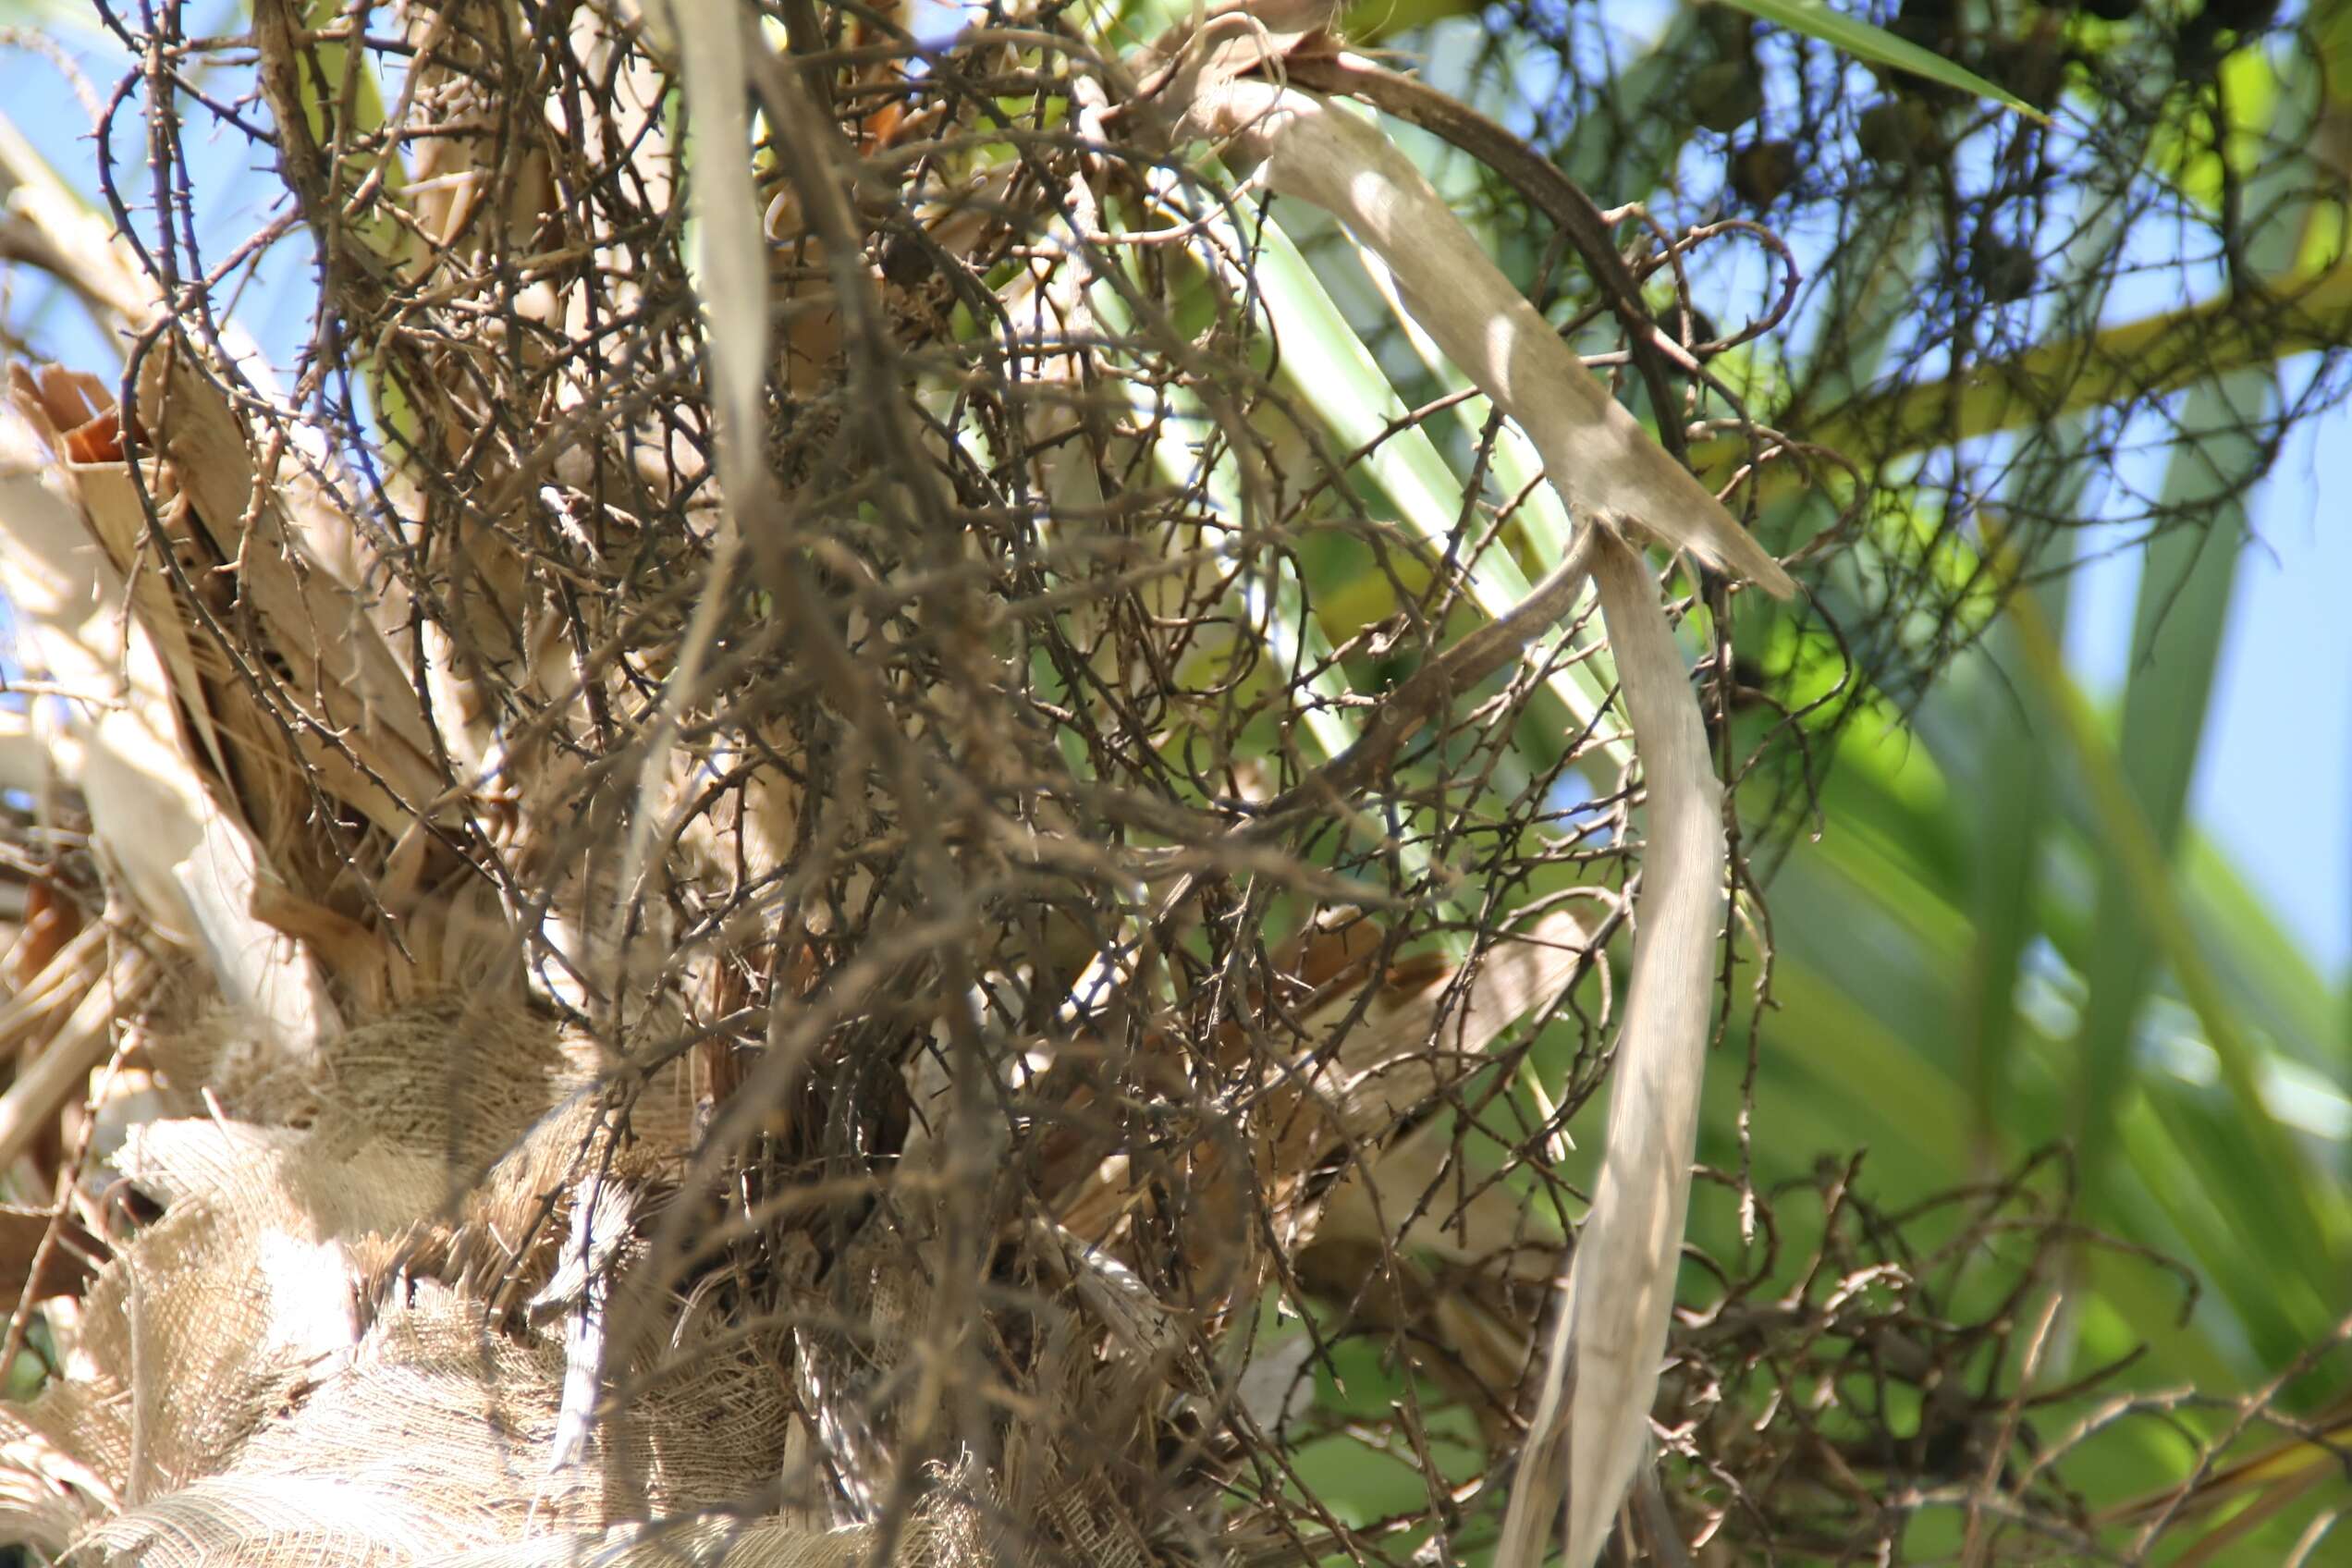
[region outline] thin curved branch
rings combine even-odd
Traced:
[[[1529,435],[1563,500],[1581,520],[1648,791],[1648,836],[1634,956],[1601,1176],[1575,1255],[1528,1452],[1524,1455],[1497,1560],[1500,1568],[1534,1568],[1564,1494],[1567,1568],[1589,1568],[1646,1448],[1685,1213],[1711,996],[1710,949],[1719,933],[1728,851],[1702,721],[1653,579],[1623,533],[1635,529],[1786,596],[1795,584],[1700,483],[1646,435],[1509,283],[1415,166],[1375,129],[1310,93],[1260,80],[1219,84],[1192,104],[1183,126],[1229,141],[1268,188],[1329,210],[1391,268],[1408,307],[1449,357]]]
[[[1795,582],[1699,481],[1667,454],[1583,365],[1498,269],[1418,170],[1377,129],[1337,110],[1321,96],[1256,79],[1223,83],[1194,104],[1182,124],[1196,134],[1225,141],[1259,165],[1257,178],[1277,193],[1293,196],[1333,213],[1390,265],[1411,311],[1451,359],[1525,430],[1572,512],[1639,533],[1784,598],[1795,595]]]
[[[1345,801],[1372,781],[1406,739],[1440,712],[1454,696],[1471,689],[1520,656],[1521,652],[1574,611],[1591,570],[1596,533],[1590,529],[1580,532],[1561,561],[1507,614],[1464,635],[1384,697],[1360,740],[1255,815],[1275,820],[1296,811]]]

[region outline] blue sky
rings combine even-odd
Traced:
[[[2352,406],[2339,406],[2310,421],[2296,434],[2250,507],[2252,538],[2239,565],[2227,640],[2213,694],[2191,802],[2195,816],[2297,935],[2324,973],[2340,984],[2352,977],[2352,618],[2345,597],[2352,580]],[[2126,550],[2095,561],[2077,579],[2067,647],[2076,670],[2095,692],[2113,695],[2127,672],[2140,561]],[[2113,543],[2094,534],[2085,539],[2085,555],[2101,556]]]

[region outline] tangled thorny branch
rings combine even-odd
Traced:
[[[1886,1542],[1917,1501],[1858,1510],[1843,1476],[1953,1470],[1893,1428],[1905,1393],[1850,1410],[1787,1397],[1827,1367],[1917,1393],[1966,1434],[1970,1509],[2011,1511],[2022,1556],[2081,1513],[2044,1464],[2009,1474],[2029,1398],[2003,1357],[2061,1228],[2031,1182],[1955,1200],[1979,1249],[2027,1237],[1996,1321],[1838,1189],[1811,1266],[1788,1276],[1769,1205],[1713,1309],[1671,1320],[1713,1011],[1754,944],[1725,925],[1732,845],[1709,736],[1644,542],[1783,595],[1784,570],[1575,356],[1383,133],[1320,93],[1351,92],[1511,163],[1576,239],[1666,428],[1692,349],[1655,327],[1592,204],[1484,122],[1338,48],[1320,12],[1223,6],[1121,60],[1050,7],[999,9],[945,48],[917,48],[888,8],[679,2],[660,11],[486,0],[325,8],[258,0],[250,38],[189,38],[170,7],[142,25],[98,143],[121,245],[50,206],[46,254],[102,257],[90,287],[131,344],[119,377],[14,373],[0,492],[10,595],[43,677],[80,693],[21,737],[41,792],[10,1029],[48,1031],[33,1123],[79,1117],[43,1165],[59,1195],[26,1280],[55,1375],[6,1422],[0,1507],[44,1553],[153,1563],[551,1562],[1262,1563],[1449,1551],[1501,1527],[1506,1562],[1534,1562],[1564,1502],[1570,1557],[1599,1555],[1665,1403],[1672,1466],[1636,1511],[1641,1539]],[[1443,411],[1400,415],[1351,452],[1269,326],[1270,236],[1207,170],[1211,150],[1259,188],[1333,214],[1495,415],[1439,517],[1371,472]],[[266,148],[296,215],[225,260],[200,251],[182,178],[191,116]],[[303,236],[319,268],[312,334],[280,381],[225,308],[239,279]],[[1369,1525],[1317,1493],[1314,1445],[1347,1439],[1408,1452],[1428,1506]],[[1563,1156],[1565,1126],[1607,1077],[1616,1084],[1588,1219]],[[1576,530],[1545,556],[1536,500],[1488,481],[1522,435]],[[1395,1408],[1334,1423],[1343,1366],[1368,1338]]]

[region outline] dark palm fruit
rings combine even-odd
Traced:
[[[1718,55],[1726,58],[1746,54],[1752,41],[1755,28],[1754,20],[1744,13],[1723,5],[1707,5],[1700,7],[1699,18],[1701,27]]]
[[[1956,10],[1949,0],[1905,0],[1897,15],[1890,20],[1887,30],[1898,36],[1932,51],[1938,51],[1956,33]]]
[[[1884,166],[1905,167],[1931,161],[1938,144],[1934,112],[1924,103],[1913,97],[1899,96],[1880,101],[1863,111],[1856,124],[1856,141],[1865,154]]]
[[[1730,184],[1735,194],[1757,210],[1768,209],[1795,181],[1799,168],[1794,144],[1784,140],[1755,143],[1741,149],[1731,161]]]
[[[2201,17],[2217,28],[2231,30],[2242,33],[2253,33],[2267,30],[2274,18],[2279,8],[2278,0],[2207,0]]]
[[[2030,294],[2038,280],[2038,263],[2029,247],[1989,234],[1979,234],[1972,243],[1968,270],[1991,302],[2009,303]]]
[[[1991,46],[1985,58],[1986,75],[2032,107],[2046,111],[2055,103],[2064,78],[2065,55],[2052,38],[2027,37],[2003,41]]]
[[[1673,341],[1699,345],[1719,341],[1721,334],[1712,319],[1695,306],[1670,304],[1654,309],[1650,313],[1652,319]]]
[[[1764,104],[1763,83],[1754,64],[1743,58],[1711,62],[1694,72],[1687,89],[1696,124],[1721,134],[1731,134],[1760,113]]]
[[[1899,9],[1899,18],[1915,25],[1938,24],[1949,27],[1957,17],[1958,6],[1954,0],[1902,0]]]

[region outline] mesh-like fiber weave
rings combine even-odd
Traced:
[[[588,1373],[606,1396],[567,1463],[561,1436],[581,1306],[627,1291],[628,1246],[588,1276],[556,1244],[521,1245],[545,1196],[595,1189],[579,1170],[604,1156],[605,1183],[645,1197],[659,1191],[679,1153],[643,1141],[619,1152],[550,1028],[526,1016],[435,1000],[329,1043],[307,1059],[209,1035],[182,1040],[163,1054],[205,1067],[224,1101],[284,1121],[166,1120],[134,1128],[116,1164],[164,1214],[127,1243],[89,1291],[73,1378],[0,1418],[8,1460],[0,1527],[75,1561],[202,1568],[421,1562],[686,1562],[813,1568],[870,1554],[877,1526],[839,1524],[802,1509],[759,1516],[806,1438],[869,1420],[851,1406],[911,1359],[916,1291],[892,1274],[902,1253],[857,1247],[839,1273],[867,1309],[871,1329],[789,1329],[790,1309],[748,1330],[689,1305],[660,1341],[635,1344]],[[1051,1443],[1004,1455],[1017,1499],[984,1497],[976,1468],[935,1469],[896,1546],[897,1562],[967,1568],[1057,1538],[1093,1563],[1142,1563],[1148,1555],[1096,1478],[1071,1473]],[[1100,1329],[1079,1310],[1039,1316],[1038,1395],[1096,1410],[1142,1407],[1096,1354]],[[33,1458],[70,1449],[95,1464],[88,1474],[39,1476]],[[840,1376],[830,1389],[808,1369],[821,1360]],[[557,1202],[539,1230],[565,1235]]]

